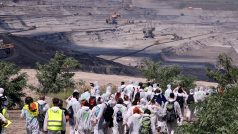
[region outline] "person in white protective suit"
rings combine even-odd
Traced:
[[[125,128],[124,124],[126,124],[125,119],[125,115],[127,111],[127,109],[123,104],[123,99],[121,98],[119,98],[117,104],[113,107],[114,111],[113,118],[113,134],[124,134]]]
[[[97,81],[93,82],[95,83],[90,83],[91,87],[92,87],[91,90],[91,96],[98,97],[100,96],[100,87]]]
[[[136,106],[133,110],[133,115],[131,115],[128,119],[127,124],[128,130],[129,128],[129,133],[132,134],[139,134],[139,129],[140,131],[142,116],[143,118],[141,110],[137,107]]]
[[[171,85],[169,84],[168,83],[167,88],[164,95],[168,101],[170,93],[172,93],[173,92],[171,88]]]
[[[94,108],[93,106],[92,113],[92,122],[93,130],[94,134],[104,134],[104,130],[103,132],[104,129],[103,127],[104,125],[104,119],[103,114],[106,108],[106,104],[105,104],[103,99],[100,97],[98,97],[97,100],[97,104]]]
[[[134,88],[133,82],[131,81],[129,81],[129,84],[125,87],[124,92],[124,94],[128,96],[130,100],[131,99],[132,99],[133,96],[132,96]]]
[[[88,104],[87,99],[86,101],[85,99],[81,101],[81,103],[82,107],[80,108],[76,114],[76,122],[75,129],[78,130],[74,133],[79,134],[91,134],[92,126],[91,122],[92,114],[92,113],[89,107],[88,108]]]

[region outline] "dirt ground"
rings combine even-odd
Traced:
[[[7,128],[6,133],[9,134],[26,134],[25,125],[25,120],[20,118],[20,115],[21,111],[19,110],[10,110],[9,112],[8,110],[9,117],[12,122],[12,124]]]

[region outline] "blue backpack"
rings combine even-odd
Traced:
[[[123,118],[122,113],[120,108],[116,114],[116,121],[119,123],[123,121]]]

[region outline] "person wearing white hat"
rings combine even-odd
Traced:
[[[147,97],[150,101],[154,96],[154,94],[152,86],[150,86],[149,85],[148,90],[146,93],[146,99]]]
[[[122,81],[120,86],[121,92],[123,92],[126,86],[124,81]]]
[[[67,108],[69,112],[70,116],[69,122],[70,126],[70,134],[75,134],[75,126],[76,122],[75,118],[76,114],[81,107],[81,105],[78,100],[79,98],[79,94],[78,92],[74,92],[73,94],[73,98],[71,98],[67,105]]]
[[[122,124],[126,124],[125,117],[125,116],[127,109],[123,104],[123,99],[121,98],[119,98],[117,104],[113,107],[114,111],[113,118],[113,134],[123,134],[125,129],[124,130],[125,126]]]
[[[157,91],[155,90],[159,89],[159,84],[155,83],[153,85],[153,91]]]
[[[91,90],[91,96],[98,97],[100,96],[100,87],[98,83],[98,81],[93,82],[95,83],[90,83],[91,87],[92,87]]]
[[[112,85],[113,84],[109,83],[106,88],[106,92],[103,94],[102,95],[103,98],[105,98],[105,101],[109,100],[109,99],[111,95],[112,89]]]
[[[125,87],[124,92],[124,94],[128,96],[130,100],[131,99],[132,99],[133,96],[132,95],[134,88],[133,82],[131,81],[129,81],[129,84]]]
[[[73,94],[71,95],[65,100],[67,104],[73,97]],[[74,89],[73,93],[77,92],[78,93],[80,92],[76,89]]]
[[[84,88],[84,93],[82,93],[80,97],[80,101],[85,99],[86,100],[89,102],[90,96],[89,90],[86,88],[85,90]]]
[[[104,103],[102,102],[104,102],[103,98],[99,97],[97,97],[97,104],[92,110],[92,120],[94,129],[93,130],[94,134],[104,134],[103,130],[104,120],[103,114],[106,108],[106,104]]]
[[[170,134],[174,134],[176,129],[178,125],[178,122],[177,123],[178,119],[180,123],[179,124],[181,124],[181,123],[183,119],[183,118],[180,106],[178,102],[177,103],[176,98],[174,94],[175,93],[171,93],[168,100],[165,104],[163,112],[166,113],[165,119],[167,127],[167,133]]]
[[[195,97],[194,96],[194,90],[192,89],[190,89],[190,92],[188,96],[186,101],[187,103],[188,108],[187,111],[187,116],[186,114],[187,117],[189,122],[192,121],[193,118],[195,114],[195,107],[193,106],[195,102],[196,104],[197,102],[197,101]]]
[[[171,85],[169,84],[168,83],[167,88],[165,92],[165,95],[164,95],[168,101],[170,93],[172,93],[173,92],[171,88]]]
[[[8,104],[7,98],[8,97],[4,95],[4,91],[6,91],[2,88],[0,88],[0,98],[2,102],[2,107],[5,108],[6,108]]]

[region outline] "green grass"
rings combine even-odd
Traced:
[[[70,96],[72,95],[73,91],[73,89],[66,89],[68,90],[57,93],[49,93],[46,95],[52,98],[58,98],[64,100],[65,100]]]

